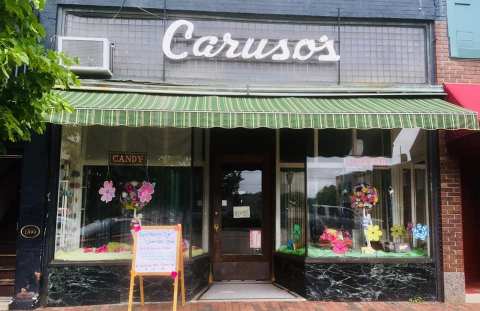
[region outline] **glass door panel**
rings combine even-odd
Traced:
[[[243,169],[231,167],[223,167],[222,172],[221,191],[222,195],[221,200],[221,228],[220,239],[221,255],[262,255],[262,248],[261,244],[263,215],[262,169]]]

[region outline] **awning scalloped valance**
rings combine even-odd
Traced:
[[[112,92],[64,91],[55,91],[62,95],[76,110],[72,113],[51,113],[45,121],[58,124],[86,126],[96,125],[140,127],[144,126],[185,128],[189,127],[208,128],[218,127],[225,128],[291,128],[295,129],[308,128],[336,128],[340,129],[353,128],[361,129],[378,128],[468,129],[479,130],[477,113],[454,105],[437,98],[361,97],[340,97],[336,98],[308,97],[269,97],[225,96],[186,96]]]

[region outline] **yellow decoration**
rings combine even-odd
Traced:
[[[381,237],[383,234],[378,225],[369,225],[367,228],[366,233],[366,237],[368,241],[379,241]]]
[[[407,233],[405,229],[402,225],[393,225],[391,228],[391,234],[394,239],[402,238],[406,236]]]

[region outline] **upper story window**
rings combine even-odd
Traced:
[[[447,5],[448,31],[450,52],[450,56],[456,58],[480,58],[480,23],[478,19],[480,15],[480,2],[473,0],[448,0]]]

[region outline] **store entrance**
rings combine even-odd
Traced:
[[[478,263],[480,262],[480,244],[478,241],[478,229],[480,226],[480,211],[478,207],[480,200],[480,193],[478,190],[478,177],[480,173],[480,164],[478,164],[478,158],[464,158],[461,162],[462,190],[463,226],[464,235],[463,239],[464,243],[464,256],[465,272],[466,294],[480,294],[480,267]]]
[[[0,296],[12,297],[14,293],[16,253],[17,221],[18,208],[19,204],[21,169],[21,158],[5,156],[7,157],[0,157]]]
[[[227,143],[222,143],[226,129],[211,137],[216,138],[212,151],[212,204],[211,208],[212,218],[211,232],[212,240],[212,269],[214,281],[239,280],[271,280],[272,237],[273,225],[272,227],[273,212],[272,187],[274,183],[271,157],[274,155],[259,147],[263,138],[267,138],[267,147],[269,138],[274,142],[274,134],[270,137],[269,132],[262,131],[258,133],[253,130],[231,130],[230,141],[237,134],[239,139],[234,141],[246,141],[243,152],[234,152],[236,148],[229,148]],[[246,136],[251,140],[240,139]]]

